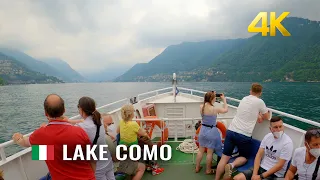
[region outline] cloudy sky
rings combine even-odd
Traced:
[[[307,18],[313,20],[320,20],[320,0],[197,0],[95,0],[0,0],[0,44],[16,48],[36,58],[58,57],[66,61],[76,70],[91,70],[120,65],[132,65],[136,63],[147,62],[160,53],[169,45],[178,44],[184,41],[197,41],[213,39],[234,38],[247,37],[251,35],[247,33],[247,27],[257,14],[261,11],[276,11],[278,16],[284,11],[289,11],[291,16]]]

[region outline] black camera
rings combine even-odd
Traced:
[[[216,97],[221,97],[222,94],[218,94],[217,92]]]

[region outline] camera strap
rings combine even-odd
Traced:
[[[320,160],[319,156],[317,162],[317,163],[314,171],[312,176],[312,180],[315,180],[317,176],[319,167]]]

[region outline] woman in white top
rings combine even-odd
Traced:
[[[298,179],[301,180],[320,180],[320,171],[318,171],[315,178],[313,179],[312,177],[316,167],[317,163],[319,163],[318,158],[320,155],[320,130],[319,128],[317,129],[312,129],[307,131],[305,135],[305,145],[304,147],[300,147],[295,150],[291,165],[285,177],[285,180],[293,180],[296,173],[298,174]]]
[[[97,158],[99,158],[99,145],[106,145],[106,141],[105,130],[104,126],[102,123],[101,114],[96,110],[96,106],[95,102],[92,98],[88,97],[82,97],[79,101],[78,107],[79,111],[79,113],[82,117],[85,120],[80,123],[76,124],[76,126],[79,126],[85,130],[89,137],[91,142],[98,145],[96,148],[95,155],[96,153]],[[104,154],[104,158],[108,158],[108,160],[98,160],[96,163],[95,172],[96,180],[115,180],[114,171],[114,166],[112,160],[112,158],[110,152],[107,148],[103,149],[108,152]]]

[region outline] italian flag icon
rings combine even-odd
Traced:
[[[32,145],[32,160],[54,160],[54,145]]]

